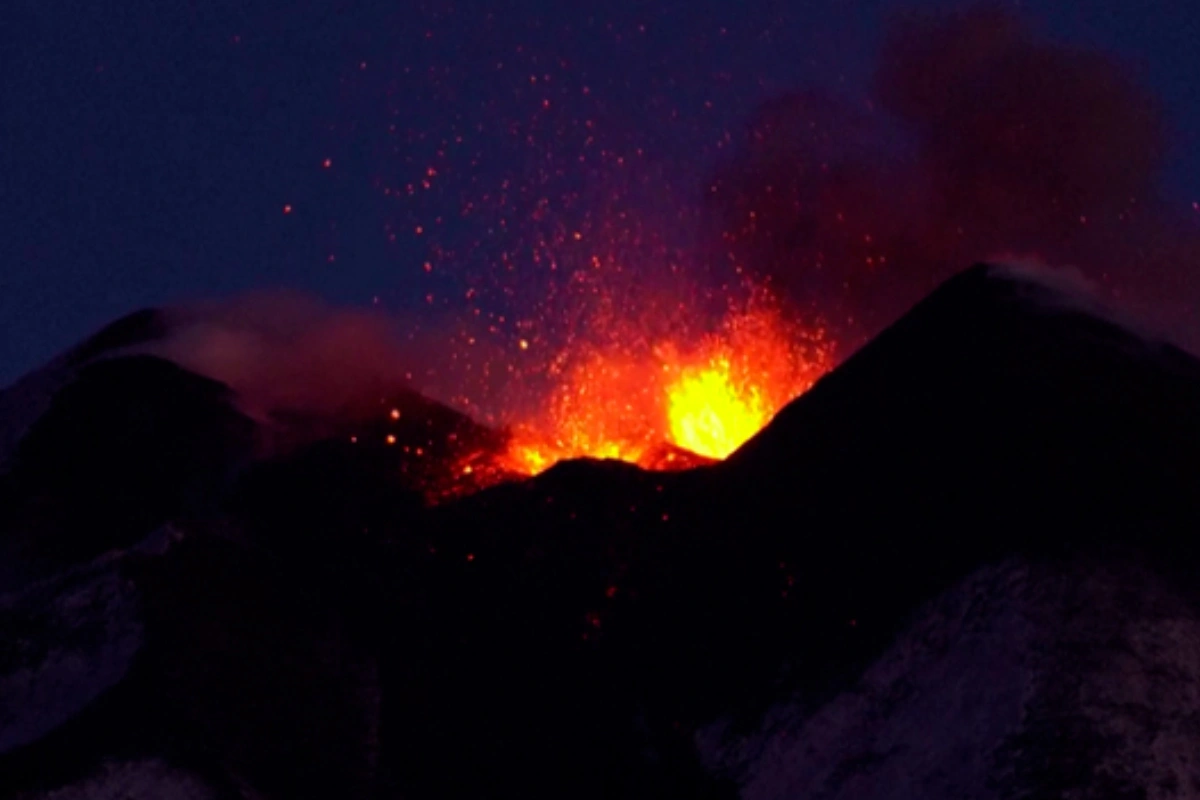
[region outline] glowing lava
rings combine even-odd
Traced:
[[[713,460],[726,457],[765,426],[785,404],[808,389],[831,365],[832,349],[821,330],[806,330],[785,320],[776,307],[759,305],[729,317],[719,331],[690,344],[680,341],[661,342],[641,357],[603,352],[592,353],[558,376],[559,381],[541,419],[516,428],[508,456],[511,469],[533,475],[562,460],[581,457],[624,460],[649,468],[663,468],[662,450],[669,445]]]
[[[654,419],[660,392],[653,364],[619,356],[591,353],[563,374],[550,399],[543,418],[533,423],[517,426],[509,453],[513,468],[525,473],[536,474],[562,460],[581,457],[624,460],[637,464],[651,448],[664,440]]]
[[[713,458],[724,458],[763,427],[772,415],[764,405],[761,392],[753,385],[743,392],[734,385],[729,360],[721,356],[702,371],[688,370],[678,383],[668,391],[669,407],[668,416],[672,441],[679,446],[700,455]]]

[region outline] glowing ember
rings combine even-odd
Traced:
[[[760,305],[730,317],[720,331],[691,346],[673,340],[659,344],[643,359],[594,353],[563,375],[542,421],[517,427],[508,456],[510,469],[533,475],[562,460],[581,457],[622,460],[657,469],[669,468],[675,459],[661,457],[663,447],[668,444],[707,458],[725,458],[765,426],[782,406],[808,389],[830,367],[831,347],[820,331],[807,331],[786,322],[773,306]]]

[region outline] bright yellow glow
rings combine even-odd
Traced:
[[[668,388],[668,419],[672,443],[703,456],[719,459],[725,458],[766,425],[773,409],[766,409],[759,388],[751,386],[741,391],[735,386],[729,359],[723,357],[712,360],[705,368],[686,370],[677,383]]]

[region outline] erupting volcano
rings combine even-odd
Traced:
[[[624,460],[649,469],[672,469],[727,456],[766,425],[781,407],[808,389],[831,365],[832,346],[819,328],[810,330],[786,319],[778,307],[762,300],[726,317],[719,329],[691,342],[671,339],[655,342],[642,353],[596,350],[580,354],[564,353],[557,363],[570,365],[553,370],[555,384],[541,417],[516,425],[506,461],[511,470],[534,475],[562,460],[581,457]]]
[[[634,2],[144,3],[17,3],[4,131],[7,209],[0,342],[0,379],[0,799],[471,800],[718,800],[1200,797],[1200,159],[1173,152],[1196,142],[1197,17],[1176,4],[932,3]]]
[[[714,325],[687,320],[658,325],[651,303],[631,303],[620,313],[588,317],[560,347],[536,347],[521,339],[493,363],[475,357],[470,348],[455,344],[452,359],[470,371],[503,371],[510,378],[505,391],[479,400],[462,391],[431,392],[442,397],[469,430],[481,429],[470,418],[485,420],[495,431],[485,436],[436,426],[422,426],[415,440],[401,430],[411,419],[387,398],[380,398],[381,428],[371,435],[356,428],[350,439],[353,444],[379,441],[418,462],[427,499],[436,504],[500,483],[542,473],[559,462],[583,458],[624,461],[652,471],[678,471],[724,459],[764,428],[781,408],[805,392],[834,365],[835,343],[818,320],[806,320],[761,288],[728,303],[728,309]],[[458,444],[448,450],[442,446],[447,435]],[[516,367],[526,355],[534,366]]]

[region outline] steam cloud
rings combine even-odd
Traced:
[[[393,394],[405,385],[406,370],[414,365],[413,353],[404,346],[392,323],[381,315],[368,312],[333,309],[306,295],[288,292],[266,292],[224,301],[169,310],[171,335],[148,348],[186,368],[227,384],[235,391],[244,410],[259,418],[281,413],[327,415],[366,412],[385,394]]]
[[[711,244],[718,256],[770,280],[795,301],[832,315],[852,340],[873,335],[941,281],[975,260],[1020,258],[1077,267],[1136,313],[1151,315],[1185,345],[1200,350],[1198,323],[1200,231],[1189,209],[1170,208],[1157,186],[1168,136],[1158,104],[1114,58],[1041,41],[1019,19],[1004,11],[983,8],[950,16],[912,14],[895,19],[884,38],[870,102],[857,107],[820,91],[798,91],[761,106],[735,156],[717,170],[707,199],[722,236]]]

